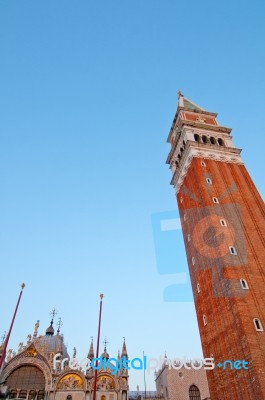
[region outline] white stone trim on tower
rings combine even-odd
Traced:
[[[243,164],[240,154],[240,150],[235,148],[219,147],[214,150],[211,146],[203,145],[200,149],[196,142],[187,141],[185,151],[183,155],[183,158],[180,163],[179,168],[176,169],[172,178],[171,184],[173,184],[176,191],[178,193],[185,177],[188,171],[193,158],[194,157],[213,160],[222,162],[239,164]]]

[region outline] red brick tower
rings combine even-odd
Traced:
[[[171,184],[175,187],[179,207],[192,286],[204,357],[214,357],[216,367],[207,373],[212,400],[236,399],[241,400],[265,400],[265,230],[265,210],[264,203],[248,173],[240,157],[241,150],[234,147],[230,129],[219,125],[216,119],[217,114],[202,109],[179,93],[179,105],[168,138],[171,148],[167,161],[173,173]],[[248,364],[237,363],[232,364],[224,361],[245,360]]]

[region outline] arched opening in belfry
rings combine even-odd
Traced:
[[[214,137],[210,137],[210,143],[212,144],[216,144],[216,141]]]

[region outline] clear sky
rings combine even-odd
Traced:
[[[49,312],[55,304],[64,323],[62,330],[70,353],[75,345],[81,358],[87,354],[91,335],[96,337],[99,292],[105,293],[102,327],[102,340],[107,336],[110,355],[116,355],[125,335],[130,358],[138,356],[144,351],[149,357],[162,355],[166,351],[170,357],[201,356],[201,347],[193,303],[177,301],[166,294],[166,288],[176,283],[175,267],[181,271],[186,269],[185,253],[180,231],[175,231],[176,245],[164,246],[157,262],[152,222],[159,214],[177,213],[174,192],[169,184],[171,177],[165,161],[169,149],[166,140],[177,105],[176,91],[181,89],[186,96],[207,110],[219,112],[219,123],[232,128],[235,145],[243,149],[243,158],[260,192],[264,196],[264,146],[265,124],[264,113],[265,29],[264,20],[265,6],[263,1],[237,1],[117,0],[0,0],[0,244],[1,292],[0,333],[7,331],[22,280],[27,284],[9,347],[14,348],[33,331],[35,320],[40,319],[40,333],[44,333],[49,323]],[[143,389],[143,374],[135,371],[130,378],[130,389],[135,391],[137,383]],[[161,268],[160,261],[166,267],[168,258],[175,260],[173,271]],[[148,389],[154,388],[153,375],[147,377]]]

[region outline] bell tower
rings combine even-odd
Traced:
[[[171,147],[167,160],[173,175],[171,182],[175,190],[179,209],[196,310],[204,357],[214,357],[215,369],[207,371],[211,400],[248,400],[265,399],[265,217],[264,203],[241,159],[241,150],[235,147],[232,140],[231,129],[218,125],[216,113],[206,111],[179,93],[178,106],[168,138]]]

